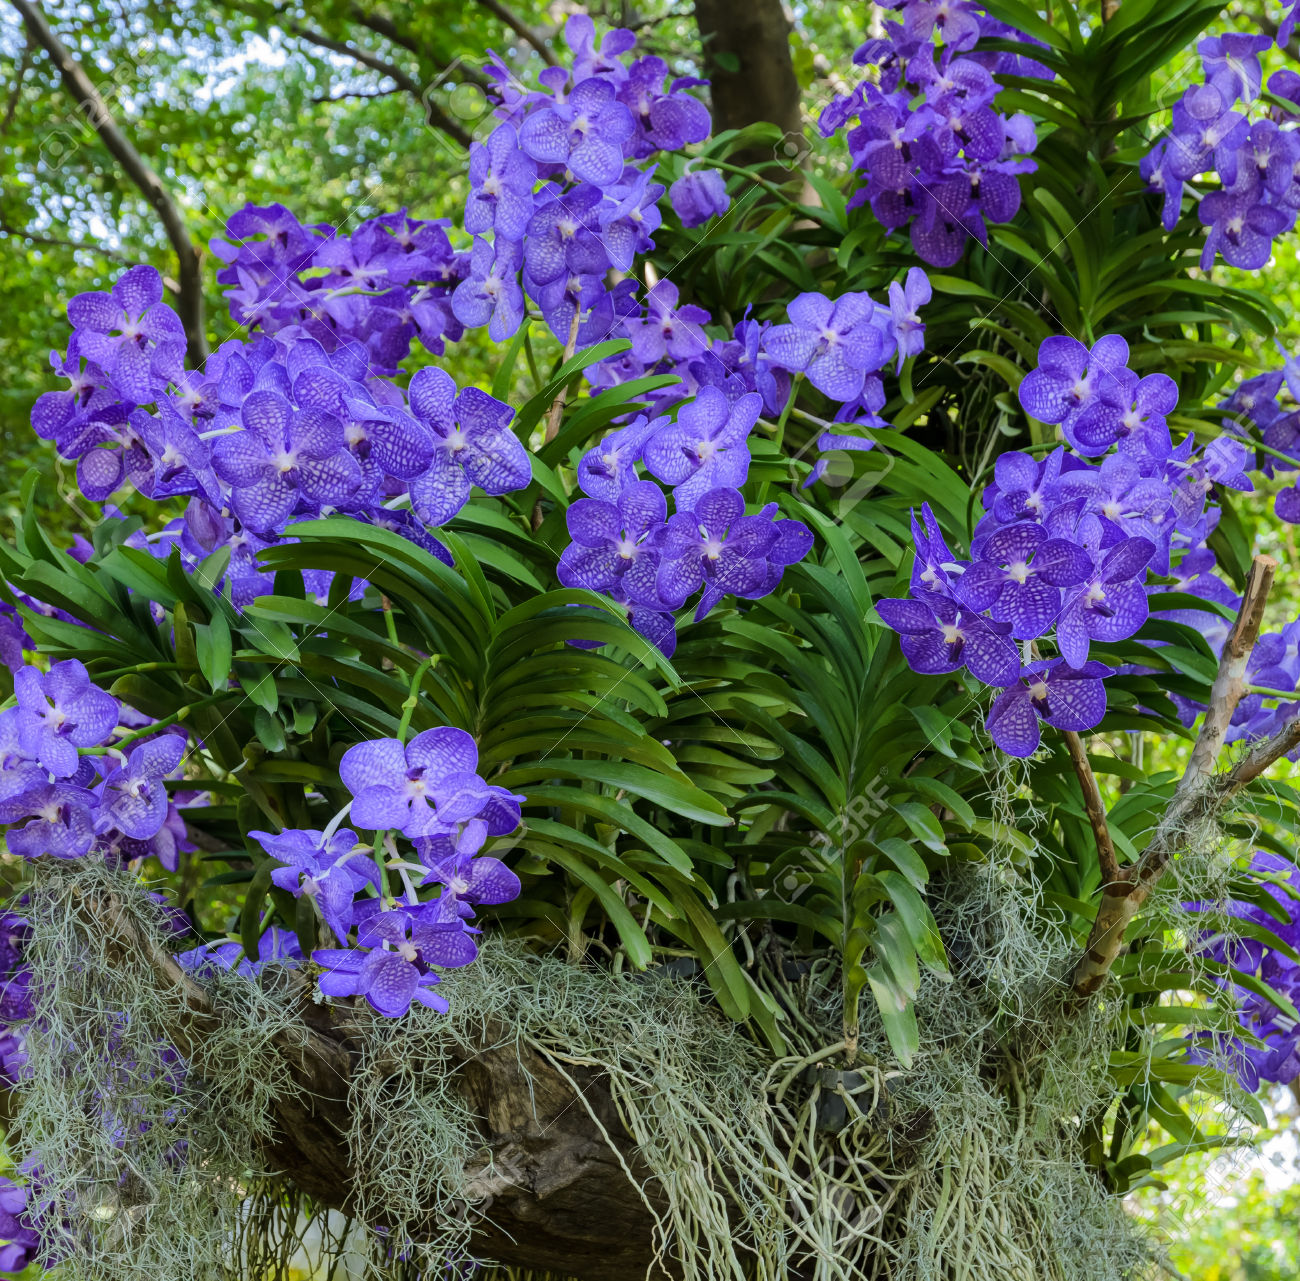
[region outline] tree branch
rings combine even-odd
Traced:
[[[323,103],[338,102],[353,99],[375,99],[392,96],[406,92],[401,86],[395,86],[394,88],[374,91],[348,91],[335,95],[326,94],[313,96],[311,101],[315,103]]]
[[[7,134],[12,125],[20,98],[27,71],[30,65],[33,47],[30,33],[25,32],[23,51],[16,69],[14,83],[7,102],[3,120],[0,124],[0,137]]]
[[[1124,875],[1120,869],[1113,842],[1108,829],[1106,812],[1097,782],[1082,742],[1077,732],[1065,729],[1062,734],[1082,791],[1084,807],[1093,832],[1098,854],[1103,890],[1108,886],[1124,882]]]
[[[442,71],[447,70],[450,65],[440,52],[434,52],[428,46],[401,29],[387,16],[366,9],[357,2],[350,5],[350,15],[357,24],[370,30],[411,53],[422,62],[428,63]],[[454,59],[458,75],[486,88],[488,82],[476,69]]]
[[[623,1126],[606,1082],[594,1070],[552,1060],[510,1028],[483,1026],[474,1044],[455,1042],[457,1087],[475,1118],[479,1150],[465,1168],[466,1212],[474,1218],[470,1246],[473,1254],[525,1270],[577,1277],[582,1281],[620,1281],[633,1276],[665,1277],[665,1263],[655,1245],[656,1214],[663,1209],[663,1196]],[[288,971],[275,975],[276,991],[300,1013],[300,1021],[274,1039],[274,1046],[295,1086],[292,1094],[274,1100],[276,1134],[263,1145],[269,1168],[283,1174],[323,1206],[349,1213],[355,1209],[348,1098],[365,1017],[342,1004],[316,1005],[303,975]],[[104,940],[116,964],[139,971],[141,980],[180,997],[181,1015],[174,1026],[159,1029],[185,1057],[226,1018],[207,988],[140,927],[122,899],[110,889],[73,887],[72,893],[81,926]]]
[[[1123,881],[1102,896],[1085,950],[1072,975],[1073,993],[1080,999],[1094,994],[1105,982],[1123,944],[1126,929],[1176,853],[1186,847],[1195,826],[1217,814],[1229,799],[1285,752],[1300,744],[1300,717],[1294,719],[1272,739],[1253,750],[1226,775],[1216,778],[1215,768],[1232,716],[1246,689],[1245,669],[1261,628],[1265,604],[1278,564],[1269,556],[1255,556],[1238,617],[1225,644],[1203,722],[1186,770],[1141,857]]]
[[[155,170],[137,150],[111,114],[108,105],[83,68],[50,27],[39,5],[29,0],[9,0],[22,17],[30,36],[45,49],[58,71],[67,92],[118,164],[155,210],[178,261],[178,311],[186,333],[190,361],[199,364],[206,360],[207,348],[204,320],[200,252],[191,239],[183,214]]]
[[[140,258],[98,244],[44,235],[21,229],[0,219],[0,234],[23,239],[34,244],[96,254],[129,267],[140,263]],[[164,277],[164,284],[172,294],[179,294],[179,283],[170,277]]]
[[[472,140],[463,127],[449,117],[425,90],[418,81],[401,67],[367,50],[327,35],[282,14],[277,9],[275,21],[288,33],[311,44],[348,58],[392,80],[398,88],[412,96],[421,104],[428,124],[444,133],[466,149]],[[225,0],[232,7],[260,20],[265,18],[265,10],[240,0]]]
[[[559,65],[557,56],[543,38],[499,0],[477,0],[479,5],[490,12],[536,50],[550,66]]]

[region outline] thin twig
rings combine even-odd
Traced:
[[[0,125],[0,138],[7,134],[12,125],[21,95],[27,71],[30,65],[33,45],[30,33],[25,33],[24,47],[15,75],[14,83],[5,110],[3,121]]]
[[[401,67],[361,47],[336,39],[277,12],[276,21],[289,34],[316,46],[350,59],[392,80],[396,86],[420,102],[424,110],[426,122],[466,148],[470,146],[471,138],[465,129],[446,114],[421,83]],[[265,12],[244,0],[225,0],[228,6],[263,20]]]
[[[311,98],[312,103],[327,103],[338,102],[353,99],[374,99],[392,96],[406,92],[400,85],[393,88],[370,91],[346,91],[337,95],[316,95]]]
[[[1083,744],[1077,732],[1065,729],[1063,737],[1082,791],[1084,807],[1095,838],[1103,886],[1127,883],[1127,878],[1120,868],[1112,839],[1108,829],[1106,812],[1097,782]]]
[[[141,258],[99,244],[49,236],[25,230],[0,219],[0,234],[22,239],[34,244],[90,253],[130,266],[138,265]],[[179,292],[179,284],[171,278],[164,278],[164,283],[174,294]]]
[[[1126,887],[1119,893],[1103,893],[1085,950],[1071,977],[1075,997],[1087,997],[1102,988],[1121,950],[1127,928],[1172,859],[1186,845],[1189,829],[1215,815],[1232,796],[1283,754],[1300,744],[1300,717],[1267,742],[1249,754],[1230,772],[1216,779],[1215,766],[1234,713],[1247,687],[1244,673],[1261,628],[1266,601],[1278,564],[1273,558],[1260,555],[1254,559],[1238,616],[1224,647],[1202,726],[1185,772],[1146,849],[1128,875]]]
[[[557,56],[540,35],[534,31],[505,5],[498,0],[478,0],[479,5],[493,14],[537,51],[550,66],[559,65]]]

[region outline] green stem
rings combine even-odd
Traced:
[[[752,170],[715,159],[711,158],[707,162],[708,166],[741,175],[758,184],[787,204],[792,209],[803,210],[804,206],[793,200],[776,184],[755,174]]]
[[[1300,461],[1293,456],[1266,445],[1261,441],[1252,439],[1250,443],[1253,447],[1265,453],[1285,461],[1289,465],[1285,470],[1300,470]]]
[[[1295,690],[1289,691],[1282,691],[1260,686],[1247,686],[1247,693],[1274,699],[1293,701],[1300,700],[1300,692]]]
[[[526,329],[524,340],[524,350],[531,377],[533,381],[535,390],[539,390],[544,384],[539,372],[532,346],[530,333]]]
[[[393,614],[391,600],[385,595],[381,595],[382,612],[384,617],[387,634],[389,639],[394,646],[400,646],[395,619]]]
[[[795,407],[795,401],[804,376],[802,372],[796,372],[792,378],[789,396],[776,425],[775,442],[778,450],[782,449],[785,427],[789,418]]]
[[[397,736],[400,741],[405,743],[413,713],[418,703],[418,690],[425,674],[436,664],[437,655],[422,660],[415,670],[411,679],[408,696],[402,704],[402,714],[399,724]]]
[[[99,755],[120,751],[134,742],[152,735],[171,725],[185,721],[195,711],[212,705],[228,697],[236,691],[226,690],[206,697],[183,707],[176,712],[149,725],[129,733],[110,746],[86,749],[82,749],[82,755]]]
[[[151,661],[143,663],[122,667],[103,672],[91,672],[92,679],[98,682],[111,680],[124,675],[135,674],[152,671],[164,671],[183,670],[180,663],[167,661]]]

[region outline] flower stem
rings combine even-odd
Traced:
[[[1250,685],[1246,689],[1247,694],[1259,695],[1265,698],[1292,701],[1300,700],[1300,692],[1295,690],[1283,691],[1266,687]]]
[[[152,724],[130,732],[110,746],[82,749],[82,755],[102,755],[112,752],[120,752],[123,748],[174,724],[185,721],[196,710],[210,706],[228,697],[233,691],[227,690],[209,696],[186,705],[174,713],[157,721]]]
[[[399,724],[397,736],[400,741],[405,743],[413,713],[418,703],[418,689],[426,673],[436,664],[438,656],[434,655],[423,659],[415,670],[411,679],[408,696],[402,704],[402,714]]]

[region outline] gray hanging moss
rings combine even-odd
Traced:
[[[692,983],[578,967],[490,936],[477,963],[445,978],[450,1015],[419,1011],[399,1021],[353,1013],[356,1060],[349,1101],[354,1222],[326,1212],[257,1168],[277,1092],[292,1089],[274,1042],[293,1032],[295,1015],[275,985],[222,974],[212,980],[221,1023],[188,1045],[183,1071],[163,1031],[185,1024],[184,998],[91,926],[87,907],[107,894],[159,943],[153,909],[131,878],[85,866],[42,868],[29,910],[39,1009],[30,1044],[34,1078],[20,1093],[20,1147],[43,1154],[43,1195],[62,1208],[64,1221],[46,1243],[52,1256],[70,1250],[59,1274],[82,1281],[128,1281],[132,1278],[282,1278],[310,1235],[318,1255],[338,1258],[334,1274],[392,1279],[452,1275],[471,1263],[471,1237],[503,1173],[484,1151],[464,1082],[467,1060],[492,1053],[560,1073],[605,1133],[621,1124],[635,1142],[636,1168],[623,1159],[624,1173],[641,1188],[661,1253],[693,1281],[811,1277],[818,1281],[1129,1281],[1145,1272],[1151,1245],[1076,1154],[1080,1129],[1107,1102],[1106,1063],[1122,1032],[1105,1002],[1065,1011],[1073,939],[1058,931],[1009,857],[963,868],[933,886],[935,914],[952,962],[952,982],[928,978],[917,1001],[923,1049],[907,1071],[892,1063],[883,1029],[863,1006],[864,1066],[843,1073],[832,1051],[841,1024],[833,962],[821,961],[795,987],[766,980],[790,1007],[790,1055],[777,1062],[705,1003]],[[597,1078],[613,1103],[613,1118],[594,1109],[585,1087]],[[525,1277],[485,1266],[478,1276]]]
[[[133,878],[88,861],[42,866],[25,911],[33,926],[26,956],[34,975],[35,1016],[26,1029],[31,1079],[17,1093],[17,1148],[40,1158],[39,1197],[58,1209],[45,1217],[44,1257],[62,1261],[59,1274],[73,1281],[119,1281],[224,1277],[234,1229],[257,1166],[258,1142],[269,1134],[270,1101],[289,1085],[271,1039],[293,1031],[292,1014],[255,985],[229,972],[213,976],[214,998],[226,1016],[193,1040],[183,1061],[163,1030],[185,1024],[184,990],[159,983],[142,957],[122,954],[120,934],[95,923],[110,902],[132,932],[162,947],[157,911]]]

